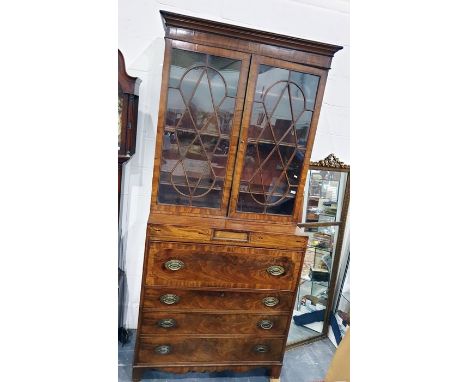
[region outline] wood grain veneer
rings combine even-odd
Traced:
[[[166,312],[174,311],[184,311],[188,312],[209,310],[213,311],[258,312],[280,313],[289,312],[294,299],[294,293],[288,292],[254,290],[244,291],[225,289],[197,290],[181,289],[169,287],[151,287],[147,286],[144,290],[143,309],[151,309],[162,310]],[[174,294],[180,298],[177,303],[170,305],[165,304],[161,301],[161,297],[166,294]],[[279,301],[275,306],[266,306],[263,300],[271,296]]]

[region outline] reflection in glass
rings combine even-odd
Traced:
[[[241,178],[237,209],[240,212],[265,213],[283,215],[292,215],[296,196],[297,188],[301,173],[319,80],[318,76],[260,64],[248,131],[248,139]]]
[[[325,227],[316,227],[310,228],[308,245],[301,273],[298,291],[296,298],[295,309],[292,315],[299,316],[308,313],[317,312],[316,314],[324,313],[328,302],[329,283],[332,271],[332,267],[338,234],[338,226],[327,226]],[[323,320],[320,320],[302,325],[296,325],[293,319],[288,337],[287,344],[291,344],[309,339],[321,334],[323,329]]]
[[[309,189],[306,216],[306,222],[334,222],[339,221],[341,213],[342,206],[346,182],[347,172],[316,170],[309,171]]]
[[[159,184],[158,202],[162,204],[173,204],[197,207],[220,208],[229,150],[231,129],[235,106],[235,99],[242,61],[195,52],[173,49],[168,90]]]

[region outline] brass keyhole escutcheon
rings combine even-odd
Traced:
[[[176,321],[174,319],[170,318],[166,319],[162,319],[158,321],[158,326],[162,328],[171,328],[175,326],[176,325]]]
[[[180,299],[179,296],[178,296],[174,294],[166,294],[160,297],[160,301],[165,304],[170,305],[178,303]]]
[[[165,264],[165,268],[172,271],[177,271],[183,268],[184,268],[185,265],[181,260],[173,259],[168,261]]]
[[[275,297],[271,296],[267,297],[266,297],[262,300],[264,305],[268,307],[272,307],[276,306],[279,302],[279,299]]]
[[[273,276],[277,276],[281,275],[285,273],[285,271],[284,267],[277,265],[273,265],[269,267],[268,266],[267,271],[268,273]]]

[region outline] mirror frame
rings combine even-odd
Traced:
[[[291,344],[285,346],[287,350],[311,343],[328,337],[329,325],[324,324],[329,321],[330,313],[333,309],[337,286],[337,278],[338,276],[345,229],[348,216],[350,197],[350,166],[339,160],[334,154],[330,154],[325,159],[315,162],[311,162],[309,166],[309,170],[318,170],[340,172],[346,172],[347,174],[340,219],[334,222],[321,222],[299,223],[297,226],[301,228],[332,226],[338,227],[338,233],[328,289],[328,296],[326,310],[324,318],[324,323],[321,334],[308,339]],[[307,197],[304,197],[304,203],[308,203],[308,199],[309,187],[307,187]],[[296,299],[299,288],[296,291]],[[291,325],[295,324],[291,321]]]

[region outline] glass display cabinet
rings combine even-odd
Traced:
[[[309,238],[299,283],[293,320],[289,333],[287,345],[294,346],[324,337],[328,331],[328,325],[324,326],[324,322],[328,322],[336,287],[336,282],[343,240],[343,236],[349,203],[349,180],[350,168],[332,154],[323,160],[310,164],[307,180],[308,188],[305,193],[303,223],[299,224],[308,234]]]
[[[296,226],[303,214],[304,188],[327,77],[334,55],[342,47],[161,11],[165,29],[165,48],[155,152],[151,203],[147,229],[138,326],[132,380],[137,381],[150,369],[181,373],[190,372],[210,372],[228,370],[240,372],[261,367],[267,369],[272,380],[279,378],[303,260],[307,249],[308,234]],[[322,261],[317,251],[317,269],[323,269]],[[322,229],[317,232],[317,240],[328,233]],[[310,293],[320,295],[318,282]]]

